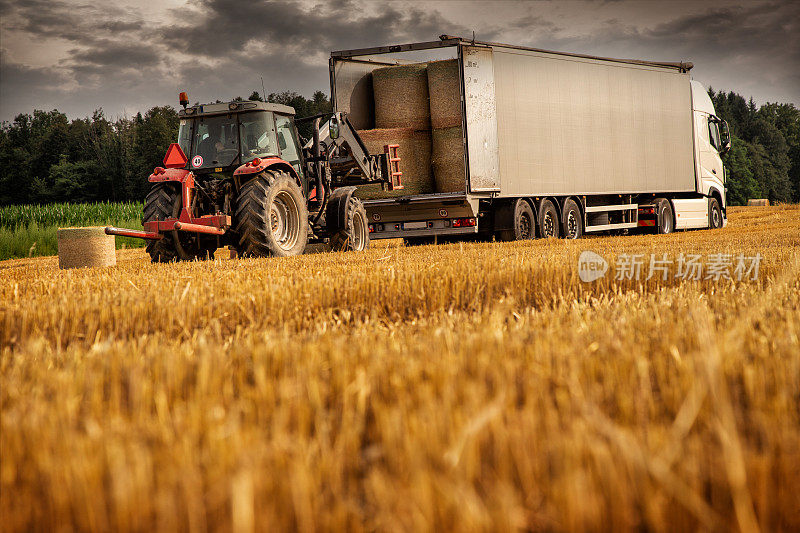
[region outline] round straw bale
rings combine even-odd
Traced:
[[[433,129],[449,128],[461,125],[461,100],[460,77],[457,59],[452,59],[428,63],[428,86],[429,92],[431,124]]]
[[[398,128],[409,128],[421,130],[430,129],[430,113],[428,97],[428,86],[425,63],[380,68],[372,72],[375,107],[375,125],[377,129]]]
[[[59,268],[63,269],[87,267],[104,267],[116,265],[115,240],[114,235],[106,235],[103,227],[79,227],[75,228],[59,228],[57,232]]]
[[[770,204],[768,199],[749,199],[747,205],[750,206],[769,206]]]
[[[404,188],[400,190],[388,191],[382,190],[381,185],[372,185],[360,186],[356,192],[357,196],[364,199],[393,197],[429,193],[434,191],[433,177],[431,170],[431,136],[430,131],[416,131],[410,128],[360,130],[359,134],[371,154],[382,153],[386,144],[399,144],[398,154],[401,159],[400,164],[401,178]]]
[[[462,128],[458,126],[444,129],[434,129],[432,133],[432,163],[436,192],[463,192],[465,188],[465,175],[464,152]]]

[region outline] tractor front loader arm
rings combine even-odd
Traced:
[[[400,158],[398,151],[399,146],[395,144],[385,145],[383,153],[371,154],[345,112],[335,112],[329,121],[319,128],[319,145],[324,148],[331,171],[331,178],[337,186],[383,183],[391,190],[403,188],[401,179],[402,173],[399,168]],[[313,140],[308,147],[313,148]]]

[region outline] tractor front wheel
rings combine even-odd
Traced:
[[[329,243],[332,251],[363,251],[369,247],[369,231],[366,211],[360,199],[352,195],[346,195],[340,199],[341,204],[331,201],[328,207],[329,212],[333,209],[343,209],[344,218],[340,222],[342,227],[331,228],[335,230],[331,236]],[[334,218],[328,213],[327,221],[332,222]]]
[[[241,257],[292,256],[302,254],[306,246],[308,238],[308,212],[305,199],[299,185],[285,172],[267,170],[241,186],[236,203],[234,226],[238,235],[237,252]]]

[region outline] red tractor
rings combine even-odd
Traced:
[[[313,120],[313,139],[302,147],[296,127],[293,107],[257,101],[238,101],[189,107],[187,93],[181,93],[180,125],[177,143],[171,145],[164,159],[164,167],[157,167],[149,177],[152,187],[145,201],[142,231],[108,227],[105,233],[148,239],[147,251],[153,262],[210,258],[219,246],[232,246],[240,256],[288,256],[301,254],[309,242],[327,242],[333,250],[362,250],[368,248],[369,234],[366,212],[361,201],[353,194],[358,185],[379,183],[389,189],[402,188],[397,145],[386,145],[383,153],[370,154],[344,113],[330,113],[296,120]],[[329,116],[329,120],[320,128],[321,120]]]

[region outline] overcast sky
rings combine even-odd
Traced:
[[[0,120],[8,120],[20,112],[56,108],[74,118],[91,114],[94,109],[103,108],[109,117],[128,116],[156,105],[177,105],[178,90],[188,90],[191,101],[223,100],[261,90],[262,74],[267,93],[293,89],[309,97],[317,88],[329,93],[327,61],[331,50],[432,40],[445,33],[501,42],[596,55],[666,61],[692,61],[694,78],[717,89],[734,90],[761,103],[772,101],[800,103],[800,1],[520,1],[416,1],[312,0],[295,2],[244,0],[183,1],[157,0],[90,2],[86,0],[0,0]]]

